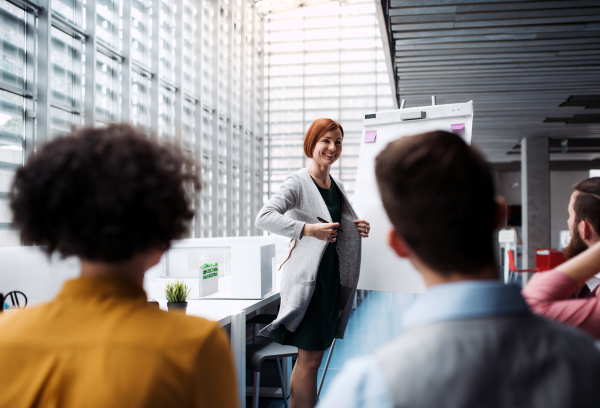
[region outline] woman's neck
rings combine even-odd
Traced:
[[[320,165],[313,159],[310,164],[307,166],[307,170],[316,182],[322,186],[329,186],[330,184],[329,175],[331,166],[326,166]]]

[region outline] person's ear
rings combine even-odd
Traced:
[[[393,227],[388,233],[388,244],[400,258],[408,258],[411,252],[408,246],[402,237],[399,236]]]
[[[594,226],[591,223],[587,222],[586,221],[587,227],[589,230],[589,238],[590,242],[594,243],[599,241],[600,239],[600,237]]]
[[[583,220],[578,224],[579,233],[581,237],[584,241],[589,241],[591,237],[592,233],[593,230],[591,226],[587,221]]]
[[[494,224],[494,231],[504,227],[505,222],[507,215],[507,204],[505,198],[501,196],[496,196],[495,201]]]

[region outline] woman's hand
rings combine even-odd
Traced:
[[[370,229],[370,223],[364,220],[360,219],[354,221],[355,225],[356,223],[357,228],[360,232],[362,237],[368,237],[368,236]]]
[[[302,232],[302,236],[308,236],[313,237],[317,239],[322,240],[329,242],[336,242],[338,233],[336,232],[339,227],[339,223],[326,223],[310,224],[306,223]]]

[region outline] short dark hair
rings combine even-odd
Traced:
[[[574,203],[575,221],[576,224],[584,220],[590,223],[597,234],[600,234],[600,177],[593,177],[582,181],[573,188],[580,193],[576,198]]]
[[[149,140],[144,133],[126,124],[115,124],[102,128],[83,128],[70,135],[58,138],[46,144],[17,171],[10,191],[10,204],[13,214],[13,225],[19,229],[23,243],[41,245],[46,253],[58,252],[63,256],[75,255],[90,261],[113,263],[129,259],[138,253],[154,249],[167,249],[173,239],[185,237],[194,214],[192,188],[197,192],[200,188],[199,166],[176,149]]]
[[[477,272],[482,268],[495,263],[493,240],[495,213],[496,209],[494,187],[490,168],[481,154],[457,135],[442,131],[437,131],[399,139],[390,143],[376,158],[375,172],[384,208],[397,232],[420,259],[441,274],[455,272],[467,274]]]

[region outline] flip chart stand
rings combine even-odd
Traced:
[[[353,206],[360,218],[368,220],[371,225],[369,238],[362,241],[362,258],[358,289],[420,293],[425,287],[421,276],[407,260],[400,259],[387,244],[387,234],[391,227],[391,223],[383,207],[374,171],[376,157],[389,143],[402,137],[440,130],[457,134],[468,143],[471,139],[473,119],[473,102],[446,104],[437,104],[435,96],[432,101],[434,105],[418,106],[406,108],[406,101],[401,101],[401,109],[381,112],[369,112],[364,115],[363,128],[358,165]]]
[[[406,100],[402,98],[399,109],[404,109],[406,104]],[[433,94],[431,98],[432,100],[432,106],[435,106],[436,104],[436,96],[434,95]]]

